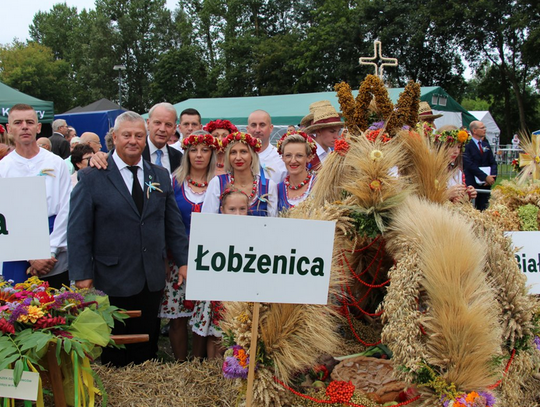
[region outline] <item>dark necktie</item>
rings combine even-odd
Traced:
[[[482,142],[480,141],[478,141],[479,150],[481,155],[483,155],[484,151],[482,147]]]
[[[140,214],[142,214],[143,208],[143,191],[141,186],[138,180],[137,173],[139,166],[128,166],[127,168],[133,173],[132,197],[137,208]]]

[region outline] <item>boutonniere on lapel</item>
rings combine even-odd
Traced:
[[[163,191],[159,188],[160,184],[159,182],[151,182],[152,180],[152,176],[149,176],[149,181],[144,184],[148,187],[147,192],[147,199],[151,198],[150,197],[150,193],[154,191],[154,190],[163,193]]]
[[[55,177],[54,173],[54,169],[50,169],[44,168],[46,169],[42,169],[38,174],[38,176],[48,176]]]

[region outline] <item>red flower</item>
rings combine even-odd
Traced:
[[[188,310],[193,310],[194,308],[194,302],[190,300],[184,300],[183,303],[184,308],[186,308]]]
[[[13,334],[15,333],[15,329],[13,325],[3,318],[1,319],[0,320],[0,331],[6,334]]]
[[[237,140],[241,140],[241,135],[239,134],[237,134],[235,138]]]
[[[67,324],[65,318],[61,317],[43,317],[39,319],[35,322],[34,328],[35,330],[40,329],[42,329],[52,327],[59,325],[63,325]]]

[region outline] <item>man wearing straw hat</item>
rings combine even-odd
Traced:
[[[310,105],[310,114],[305,117],[302,121],[305,123],[311,120],[311,124],[304,130],[308,134],[313,135],[317,145],[317,151],[315,156],[310,163],[312,169],[317,171],[333,149],[335,140],[339,138],[341,129],[344,125],[340,118],[339,114],[329,101],[319,101]]]
[[[426,122],[432,126],[434,128],[436,128],[435,122],[434,124],[435,119],[439,118],[443,116],[442,114],[433,114],[433,112],[428,102],[422,101],[421,101],[419,105],[419,122]]]

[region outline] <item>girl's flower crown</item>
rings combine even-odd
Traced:
[[[181,145],[184,150],[186,150],[191,147],[200,144],[204,144],[211,148],[218,150],[220,147],[219,141],[213,136],[209,134],[200,134],[198,135],[191,135],[183,139]]]
[[[302,136],[305,140],[305,141],[309,146],[311,150],[311,154],[309,155],[315,155],[317,150],[317,146],[315,142],[312,137],[311,137],[304,132],[289,131],[283,135],[279,140],[277,143],[277,150],[280,155],[284,154],[283,153],[282,149],[282,145],[286,138],[291,135],[298,135]]]
[[[205,125],[203,129],[211,134],[214,130],[219,129],[223,129],[228,130],[230,134],[238,132],[238,131],[237,127],[228,120],[222,119],[219,119],[212,121]]]
[[[240,193],[246,196],[247,197],[249,201],[249,197],[242,191],[232,186],[228,185],[223,191],[221,195],[220,196],[220,202],[224,202],[222,201],[228,196],[234,193]]]
[[[249,146],[257,153],[262,149],[262,143],[260,139],[252,136],[250,134],[239,132],[229,134],[225,139],[222,140],[222,145],[224,149],[231,143],[241,142]]]
[[[471,137],[467,131],[463,130],[447,130],[449,131],[444,131],[440,133],[434,133],[430,135],[432,141],[436,143],[443,143],[451,147],[461,143],[464,147],[471,139]]]

